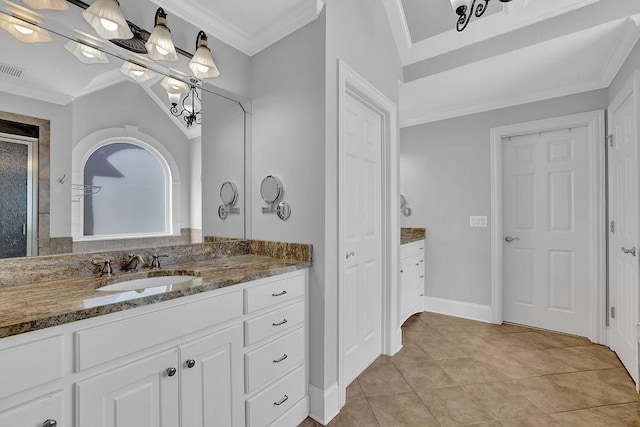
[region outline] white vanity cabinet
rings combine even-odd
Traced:
[[[412,243],[401,245],[400,255],[400,276],[398,302],[399,324],[404,323],[409,316],[424,311],[425,275],[424,240],[420,240]]]
[[[306,269],[225,288],[0,339],[0,427],[201,427],[288,426],[300,424],[308,414]]]

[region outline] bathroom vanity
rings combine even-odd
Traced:
[[[58,427],[185,426],[296,426],[308,416],[308,370],[307,293],[309,260],[280,259],[247,253],[165,266],[159,270],[117,274],[115,278],[84,277],[0,287],[0,388],[0,426]],[[173,274],[188,274],[196,277],[177,284],[126,291],[101,291],[99,287],[116,281]]]
[[[401,228],[401,235],[400,262],[400,277],[398,302],[399,324],[401,325],[412,315],[424,311],[425,279],[425,258],[424,253],[426,232],[424,228]]]

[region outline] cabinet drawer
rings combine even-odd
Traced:
[[[303,296],[305,291],[305,282],[303,274],[279,280],[273,282],[245,289],[245,312],[248,314],[270,306],[278,304]]]
[[[75,335],[77,357],[76,362],[76,370],[80,371],[159,344],[174,339],[187,335],[196,331],[214,326],[242,315],[242,294],[240,290],[233,292],[159,311],[79,331]]]
[[[67,424],[63,418],[63,401],[62,392],[56,392],[56,393],[42,397],[22,405],[10,409],[5,411],[0,411],[0,426],[13,427],[40,427],[48,420],[56,421],[58,426],[66,426]]]
[[[295,304],[281,308],[249,320],[245,321],[245,345],[249,346],[261,340],[279,333],[303,322],[305,318],[305,309],[304,300]]]
[[[247,422],[247,427],[257,427],[266,426],[270,424],[292,407],[296,403],[305,396],[305,371],[303,365],[287,376],[275,383],[271,386],[246,402]]]
[[[300,328],[295,331],[264,346],[245,355],[246,394],[251,392],[290,369],[304,360],[305,354],[305,344],[304,329]]]
[[[53,337],[5,349],[0,351],[0,398],[61,378],[63,374],[63,344],[62,335]]]

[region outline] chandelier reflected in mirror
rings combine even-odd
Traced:
[[[467,26],[474,14],[477,19],[483,16],[486,11],[491,0],[479,0],[477,3],[476,0],[451,0],[452,7],[458,16],[456,28],[458,32],[462,32]],[[498,0],[502,3],[507,3],[512,0]]]
[[[179,118],[182,117],[188,128],[195,124],[201,124],[201,113],[202,105],[200,89],[197,85],[199,81],[192,78],[189,84],[171,77],[166,77],[161,84],[166,90],[171,105],[169,109],[172,115]]]

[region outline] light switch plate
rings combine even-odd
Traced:
[[[488,226],[488,217],[486,216],[470,216],[470,227],[475,228],[487,228]]]

